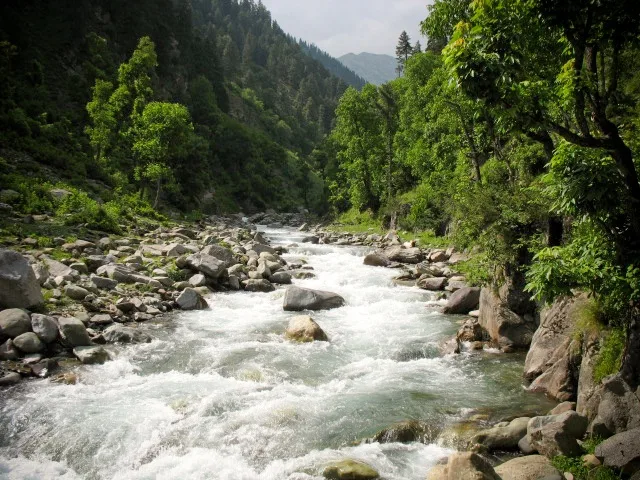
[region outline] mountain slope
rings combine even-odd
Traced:
[[[364,52],[356,55],[352,53],[347,54],[339,58],[340,62],[360,76],[369,82],[378,85],[383,84],[396,78],[397,76],[396,70],[397,62],[395,58],[388,55],[378,54],[373,54]]]
[[[359,90],[362,89],[367,82],[363,78],[347,67],[337,59],[320,49],[315,44],[311,44],[299,39],[299,43],[305,53],[319,62],[330,72],[334,75],[340,78],[349,85]]]

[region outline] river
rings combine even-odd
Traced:
[[[211,310],[176,314],[163,321],[143,326],[156,338],[151,344],[109,348],[116,359],[101,366],[81,366],[77,385],[63,385],[44,380],[27,382],[0,393],[0,479],[140,479],[300,480],[321,479],[324,466],[334,460],[353,458],[370,464],[387,480],[424,480],[429,469],[450,451],[441,441],[432,444],[364,443],[364,439],[397,422],[412,419],[431,424],[436,431],[481,410],[502,417],[548,407],[544,399],[524,392],[521,378],[523,357],[490,351],[442,357],[437,345],[458,330],[460,317],[440,315],[434,294],[413,287],[397,286],[391,281],[398,271],[362,265],[367,248],[300,244],[283,257],[289,261],[304,259],[312,266],[318,278],[294,281],[298,285],[337,292],[347,299],[346,307],[312,314],[330,338],[330,343],[297,344],[284,340],[283,333],[292,314],[282,311],[283,288],[271,293],[212,294],[208,299]],[[303,238],[295,231],[266,229],[274,244],[288,245]]]

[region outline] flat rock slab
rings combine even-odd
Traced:
[[[287,287],[284,298],[283,309],[287,311],[322,310],[328,309],[339,308],[345,304],[345,299],[336,293],[314,290],[295,286]]]

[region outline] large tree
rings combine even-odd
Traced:
[[[406,31],[403,31],[400,36],[396,48],[396,56],[398,64],[398,68],[397,69],[400,76],[404,70],[404,68],[409,58],[413,53],[413,49],[410,38]]]

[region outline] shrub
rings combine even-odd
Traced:
[[[114,212],[106,209],[91,198],[84,191],[74,190],[71,195],[64,198],[58,207],[57,214],[65,217],[64,222],[69,225],[80,224],[85,224],[89,228],[115,233],[121,233],[121,229],[118,225],[116,216],[113,216]]]
[[[594,374],[594,380],[598,383],[608,376],[618,372],[621,368],[626,338],[624,330],[620,328],[613,328],[605,339],[595,363]]]

